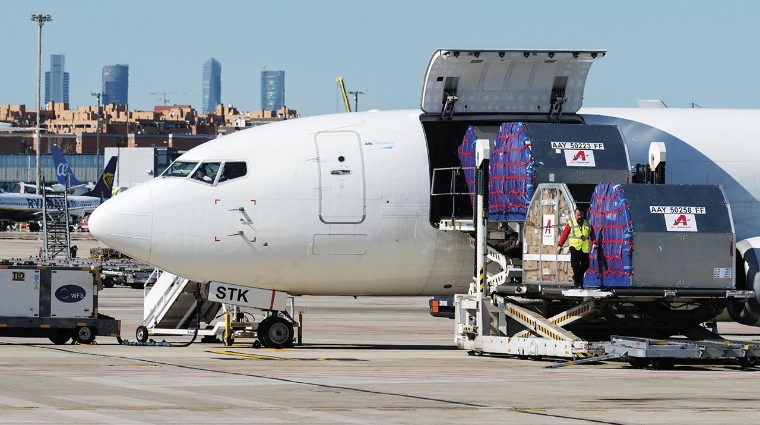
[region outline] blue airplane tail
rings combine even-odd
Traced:
[[[116,170],[117,160],[117,156],[112,156],[103,171],[94,188],[90,191],[84,194],[84,196],[88,196],[100,198],[102,201],[110,198],[112,194],[113,183]]]
[[[83,184],[77,180],[58,145],[51,145],[50,150],[53,158],[55,169],[58,184],[65,186],[67,177],[70,178],[70,186],[75,186]]]

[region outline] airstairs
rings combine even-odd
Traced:
[[[151,335],[186,335],[203,337],[202,342],[210,342],[222,339],[225,345],[232,345],[236,337],[258,338],[254,345],[259,347],[263,345],[272,348],[292,347],[295,327],[298,331],[297,340],[300,344],[301,339],[300,312],[297,321],[284,319],[293,317],[295,310],[293,298],[282,292],[212,282],[200,284],[170,273],[156,270],[145,282],[156,281],[153,285],[145,284],[143,324],[136,329],[136,338],[138,342],[146,342]],[[262,320],[256,321],[254,311],[265,315]],[[259,332],[262,326],[266,326],[266,331]],[[225,294],[236,294],[227,298]],[[281,312],[284,317],[278,316],[277,312]],[[286,303],[290,300],[289,309]]]
[[[198,303],[196,296],[197,284],[186,279],[163,271],[151,288],[145,288],[144,309],[144,315],[143,326],[152,329],[195,329],[198,311]],[[201,299],[200,310],[202,321],[208,324],[213,320],[223,304],[217,302]],[[181,334],[187,334],[184,330]]]
[[[44,240],[43,251],[41,256],[50,259],[59,257],[66,258],[70,258],[70,235],[69,226],[70,216],[68,206],[68,197],[65,190],[60,194],[51,194],[43,190],[42,202],[43,218],[43,236]]]

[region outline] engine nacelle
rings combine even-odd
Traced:
[[[736,263],[735,277],[737,290],[751,290],[760,295],[760,237],[745,239],[737,242],[736,247],[738,255]],[[730,303],[727,309],[728,313],[733,320],[739,323],[751,326],[760,326],[760,300],[757,298],[751,298],[745,302],[738,302]]]

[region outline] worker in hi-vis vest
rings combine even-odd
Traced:
[[[568,221],[558,241],[557,254],[560,254],[562,247],[567,239],[570,248],[571,262],[574,286],[579,287],[583,287],[583,278],[586,271],[589,267],[589,260],[590,244],[596,249],[595,237],[595,233],[589,221],[584,218],[584,212],[579,208],[575,208],[575,218]]]

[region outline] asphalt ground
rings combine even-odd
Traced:
[[[220,343],[198,343],[178,348],[190,337],[161,337],[175,346],[123,346],[114,337],[99,337],[94,345],[55,345],[41,338],[0,338],[0,423],[143,423],[182,424],[205,423],[407,423],[636,424],[676,423],[681,424],[760,423],[760,369],[743,369],[733,363],[695,363],[680,365],[671,370],[634,369],[624,362],[611,362],[546,369],[551,362],[495,356],[469,356],[453,344],[454,321],[429,317],[426,297],[389,298],[301,297],[296,299],[296,310],[303,313],[303,345],[284,350],[253,348],[253,340],[240,338],[229,348]],[[134,340],[134,329],[141,323],[143,291],[119,286],[100,292],[100,311],[122,320],[122,338]],[[0,258],[23,257],[38,253],[40,240],[0,239]],[[740,339],[760,339],[760,329],[721,323],[720,332]],[[84,236],[75,241],[82,254],[100,243]]]

